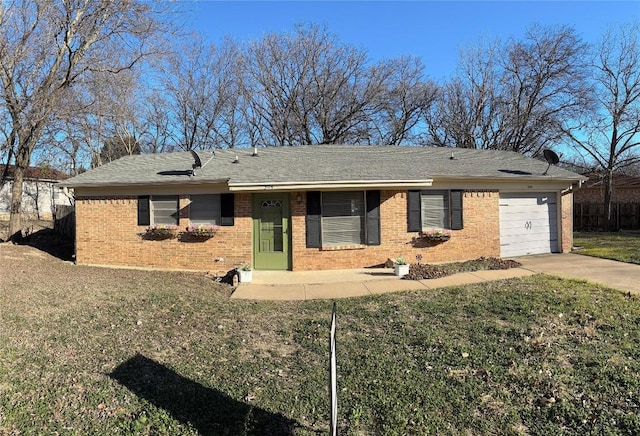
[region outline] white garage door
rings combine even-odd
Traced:
[[[501,256],[505,257],[558,252],[558,235],[557,214],[556,193],[510,193],[500,194],[500,234]]]

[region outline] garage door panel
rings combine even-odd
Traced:
[[[556,197],[555,193],[551,192],[516,192],[504,193],[504,192],[500,194],[501,201],[505,200],[525,201],[526,199],[535,198],[546,198],[550,202],[556,203]]]
[[[508,214],[518,214],[526,211],[532,213],[544,214],[549,211],[557,211],[557,205],[553,204],[532,205],[531,203],[528,205],[514,205],[510,204],[506,205],[501,205],[507,210],[503,211]],[[536,208],[540,206],[540,208]]]
[[[519,244],[532,243],[536,241],[547,241],[545,242],[553,241],[557,241],[557,238],[549,237],[549,233],[543,233],[541,232],[533,236],[526,232],[519,230],[514,232],[510,235],[512,239],[503,241],[504,244]]]
[[[554,252],[558,247],[558,227],[556,193],[509,193],[500,195],[500,226],[501,256],[505,257]]]
[[[527,244],[527,248],[528,252],[527,254],[538,254],[549,253],[553,248],[552,244],[548,241],[537,244],[531,243]],[[522,255],[520,246],[515,246],[510,248],[514,251],[509,256],[518,256]]]
[[[528,241],[539,240],[557,240],[557,237],[551,236],[550,233],[550,229],[546,231],[542,230],[538,231],[533,234],[529,231],[521,229],[512,229],[509,233],[509,239],[501,238],[501,243],[516,243],[521,242],[524,240]]]
[[[557,212],[557,207],[553,204],[550,205],[546,204],[538,205],[534,205],[530,204],[529,206],[517,206],[511,205],[501,206],[502,213],[508,216],[511,215],[520,215],[524,213],[532,214],[538,216],[544,216],[553,213]]]
[[[501,257],[514,257],[528,255],[550,253],[555,251],[556,243],[549,241],[545,243],[538,244],[534,244],[528,241],[527,241],[526,245],[519,244],[501,245]],[[526,252],[525,249],[526,246]]]
[[[551,219],[547,216],[541,216],[537,217],[529,215],[521,219],[514,218],[510,219],[501,219],[501,228],[507,229],[511,228],[516,229],[520,227],[525,228],[529,230],[534,231],[541,229],[551,229],[557,227],[557,219]]]
[[[527,213],[534,217],[544,218],[546,216],[555,215],[557,209],[555,205],[543,205],[539,206],[535,205],[536,209],[527,208],[525,207],[503,206],[505,216],[520,217],[523,213]]]
[[[547,228],[553,227],[554,229],[558,224],[558,219],[542,216],[537,217],[534,215],[529,214],[523,217],[509,216],[505,218],[501,216],[500,221],[502,225],[499,227],[508,228],[516,228],[520,227],[524,228],[528,227],[532,229]],[[528,222],[531,222],[531,225],[527,225]],[[552,213],[556,212],[549,212]]]
[[[549,220],[549,222],[532,221],[530,229],[524,226],[522,221],[514,221],[505,222],[501,227],[502,230],[509,230],[518,233],[518,232],[528,234],[533,232],[536,233],[545,233],[549,235],[554,232],[557,227],[557,220]]]

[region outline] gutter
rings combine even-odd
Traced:
[[[110,183],[76,183],[78,184],[70,183],[59,183],[58,186],[62,188],[98,188],[121,187],[144,186],[156,186],[179,185],[204,185],[213,184],[228,183],[229,178],[225,178],[223,179],[215,179],[199,180],[195,181],[191,179],[187,180],[160,181],[148,182],[136,182],[128,183],[124,182]]]
[[[435,175],[434,178],[439,182],[444,181],[448,182],[463,181],[468,181],[472,180],[476,181],[507,182],[511,181],[516,182],[552,182],[556,181],[569,182],[578,182],[582,183],[586,179],[582,177],[575,177],[545,176],[520,176],[522,175],[514,176],[497,177],[485,176],[463,176],[449,177],[445,175]]]
[[[348,188],[366,189],[369,188],[418,188],[432,186],[433,179],[425,179],[423,180],[375,180],[353,181],[328,181],[306,182],[285,182],[263,183],[259,184],[253,183],[233,183],[228,185],[230,192],[250,192],[275,190],[282,191],[309,190],[343,189]]]

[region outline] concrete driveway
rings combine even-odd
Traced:
[[[570,253],[564,254],[552,254],[521,257],[516,259],[521,263],[523,268],[539,273],[549,274],[572,278],[581,279],[630,292],[640,294],[640,265],[631,264],[610,260]]]

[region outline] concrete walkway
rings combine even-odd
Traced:
[[[503,270],[462,273],[438,279],[416,281],[412,280],[403,280],[395,276],[391,268],[383,268],[319,271],[253,271],[253,283],[240,283],[230,298],[239,299],[266,300],[289,300],[336,299],[411,290],[421,290],[491,281],[542,273],[587,280],[622,290],[640,294],[640,266],[574,254],[552,254],[523,257],[517,259],[523,267]]]
[[[585,280],[632,293],[640,294],[640,265],[632,264],[571,253],[564,254],[542,255],[523,257],[516,259],[522,264],[523,268],[540,273]]]

